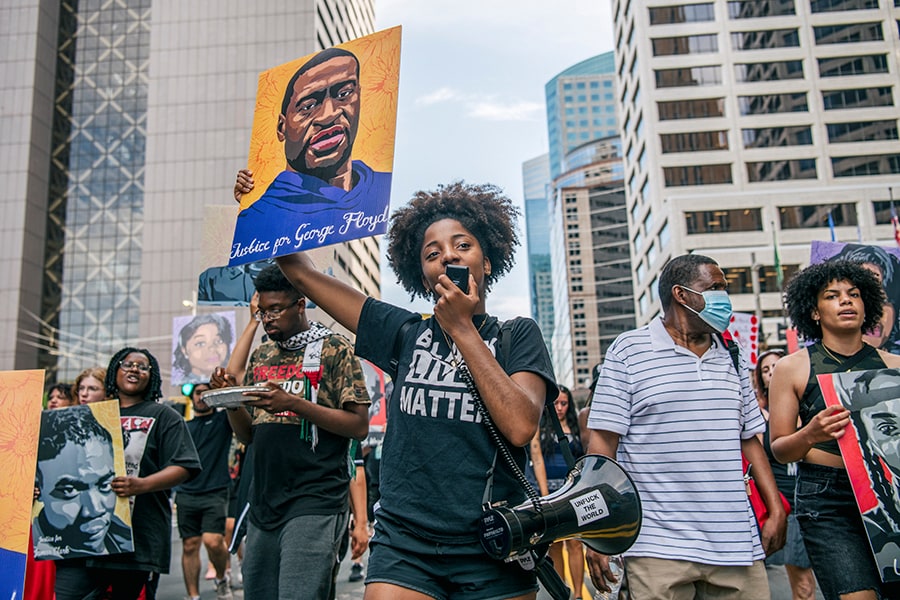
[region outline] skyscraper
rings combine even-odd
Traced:
[[[831,239],[830,218],[836,240],[894,246],[890,217],[890,188],[900,186],[900,147],[897,98],[900,4],[897,0],[719,0],[705,2],[614,1],[616,67],[626,161],[626,189],[636,285],[638,323],[645,323],[659,311],[655,279],[668,258],[687,252],[699,252],[717,258],[727,275],[736,311],[762,313],[765,342],[777,344],[777,324],[782,321],[781,300],[776,278],[774,239],[778,239],[781,263],[788,275],[808,262],[811,241]]]
[[[251,4],[225,0],[213,4],[162,0],[19,0],[0,9],[0,71],[8,83],[0,93],[0,126],[13,134],[0,140],[6,188],[2,194],[6,248],[2,255],[5,300],[0,317],[9,334],[0,345],[0,368],[58,368],[64,380],[88,365],[104,364],[110,353],[126,343],[149,347],[166,369],[171,351],[171,321],[196,289],[205,205],[231,205],[235,172],[246,163],[258,73],[270,67],[374,31],[374,0],[306,0],[288,4],[266,0]],[[376,296],[379,291],[378,247],[373,239],[331,248],[322,266]]]
[[[621,145],[618,140],[617,104],[613,53],[609,52],[582,61],[566,69],[548,82],[545,87],[549,144],[549,154],[526,162],[523,167],[533,315],[541,327],[552,356],[559,381],[571,386],[588,387],[593,365],[600,361],[603,351],[616,335],[633,324],[631,283],[622,182]],[[547,174],[542,186],[536,183],[540,172]]]

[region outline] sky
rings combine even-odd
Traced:
[[[549,80],[573,64],[613,49],[613,30],[608,0],[375,0],[376,30],[402,25],[400,89],[392,188],[392,209],[404,205],[417,189],[434,189],[438,184],[461,180],[471,183],[492,183],[500,186],[523,212],[519,225],[522,246],[516,254],[516,267],[495,286],[487,301],[488,311],[502,319],[530,315],[521,164],[548,151],[544,87]],[[382,257],[382,296],[387,302],[430,313],[431,304],[423,300],[411,301]]]

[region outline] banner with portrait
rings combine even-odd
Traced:
[[[33,488],[45,375],[44,370],[0,371],[0,453],[0,598],[22,598],[29,542],[30,524],[33,496]]]
[[[190,316],[181,316],[173,318],[172,356],[172,385],[178,387],[185,383],[208,383],[215,369],[227,366],[237,338],[234,310]]]
[[[384,233],[387,225],[393,164],[400,61],[400,27],[394,27],[300,58],[260,73],[248,162],[255,181],[255,190],[243,196],[235,227],[228,267]]]
[[[387,419],[387,407],[392,385],[390,377],[381,369],[367,360],[359,359],[362,368],[371,402],[369,409],[369,433],[365,443],[372,448],[380,444],[384,435]]]
[[[812,241],[810,264],[842,259],[855,262],[869,269],[882,283],[887,297],[882,318],[875,328],[864,335],[866,343],[894,354],[900,354],[900,248],[895,248],[849,243]]]
[[[881,578],[885,582],[900,582],[900,369],[879,369],[873,370],[818,375],[818,380],[827,406],[842,406],[850,411],[850,424],[838,442]]]
[[[32,529],[35,560],[51,560],[115,554],[134,551],[128,498],[117,496],[111,487],[114,477],[126,475],[124,448],[118,400],[109,400],[41,412],[39,440],[35,484],[39,495],[32,510]]]

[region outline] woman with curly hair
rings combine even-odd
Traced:
[[[545,417],[541,422],[539,432],[531,442],[530,453],[535,478],[541,495],[545,496],[559,489],[565,481],[569,470],[561,445],[563,441],[558,439],[552,422]],[[576,460],[585,454],[577,412],[571,391],[563,385],[559,385],[559,394],[554,403],[554,409],[572,456]],[[569,539],[564,541],[554,542],[549,549],[549,555],[560,578],[565,580],[563,553],[564,544],[568,555],[569,572],[573,586],[576,600],[580,599],[584,582],[584,552],[581,541],[574,539]]]
[[[826,599],[871,599],[897,596],[896,586],[883,584],[880,580],[837,441],[843,436],[850,421],[849,411],[838,406],[826,407],[816,376],[827,373],[900,367],[900,358],[866,344],[862,336],[881,319],[884,300],[882,285],[870,271],[852,262],[840,260],[812,265],[793,276],[785,291],[785,302],[790,318],[800,334],[811,345],[782,359],[774,372],[769,391],[772,454],[782,463],[800,461],[793,508],[801,527],[804,541],[812,566]]]
[[[116,496],[129,498],[132,502],[131,517],[134,551],[87,559],[81,564],[57,566],[56,595],[57,600],[73,600],[97,596],[110,588],[114,599],[138,599],[144,586],[148,600],[154,598],[159,574],[169,572],[171,548],[171,510],[167,491],[200,471],[199,458],[184,421],[174,409],[156,402],[162,395],[162,379],[156,358],[145,349],[125,347],[112,356],[106,373],[105,384],[107,396],[118,400],[124,441],[126,475],[113,478],[110,485]]]
[[[534,573],[513,564],[488,559],[479,543],[478,526],[483,496],[493,480],[492,500],[506,500],[515,505],[526,497],[488,431],[464,379],[468,374],[519,469],[525,468],[525,447],[535,435],[544,403],[558,396],[550,360],[535,321],[521,317],[504,326],[504,344],[499,343],[501,323],[486,310],[486,293],[512,267],[518,236],[515,229],[518,210],[495,186],[455,183],[416,193],[410,202],[392,215],[387,239],[390,264],[407,293],[434,301],[433,319],[371,298],[316,269],[307,255],[296,254],[275,259],[293,285],[357,336],[355,352],[388,372],[395,383],[388,405],[391,425],[386,428],[380,475],[381,497],[370,552],[365,596],[368,600],[442,598],[535,598],[537,587]],[[448,265],[468,267],[468,292],[464,292],[444,273]],[[235,185],[236,198],[253,188],[250,173],[242,171]]]

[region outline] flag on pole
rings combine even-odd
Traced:
[[[774,222],[772,223],[774,255],[774,265],[776,281],[776,284],[779,291],[783,290],[784,279],[780,256],[778,245],[777,232],[775,229]]]
[[[898,246],[900,246],[900,219],[898,219],[898,215],[893,202],[892,192],[892,188],[889,188],[891,221],[893,228],[895,241],[897,242]]]
[[[836,241],[835,228],[834,220],[833,219],[831,209],[829,209],[827,215],[827,220],[830,232],[831,239],[832,243]]]

